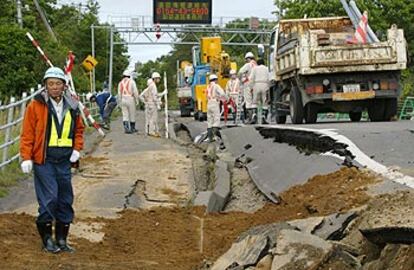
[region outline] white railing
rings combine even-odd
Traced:
[[[15,97],[10,98],[9,104],[0,106],[0,152],[1,156],[0,165],[0,169],[4,170],[6,166],[19,158],[19,150],[11,147],[18,144],[20,140],[20,135],[21,123],[23,119],[27,103],[37,94],[43,89],[39,84],[37,91],[32,88],[28,97],[26,92],[23,93],[21,99],[17,101]]]
[[[36,91],[32,87],[29,97],[25,91],[19,101],[14,97],[10,98],[9,104],[3,106],[1,102],[0,103],[0,170],[4,170],[10,163],[19,159],[20,154],[19,153],[18,145],[20,141],[20,132],[26,106],[35,96],[44,89],[39,85]],[[94,118],[99,117],[99,109],[95,103],[92,103],[86,100],[86,94],[80,94],[79,97],[81,102],[87,107]]]

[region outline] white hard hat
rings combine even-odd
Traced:
[[[161,78],[160,74],[157,72],[153,72],[151,78],[153,79],[157,78]]]
[[[237,74],[236,70],[232,69],[230,71],[230,75],[236,75]]]
[[[50,67],[45,73],[44,77],[43,78],[44,82],[47,78],[55,78],[60,79],[66,83],[66,79],[63,70],[57,67]]]
[[[211,74],[209,77],[209,79],[210,81],[215,80],[219,79],[218,78],[215,74]]]
[[[247,52],[245,55],[245,59],[248,58],[254,59],[254,54],[251,52]]]
[[[126,77],[131,77],[132,73],[132,71],[127,69],[127,70],[124,71],[122,75]]]
[[[86,98],[89,102],[91,99],[91,98],[95,96],[93,93],[90,92],[86,94]]]
[[[149,86],[153,81],[153,79],[151,78],[147,80],[147,86]]]

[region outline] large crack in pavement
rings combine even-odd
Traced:
[[[258,127],[256,128],[259,132],[265,139],[269,138],[273,138],[274,142],[281,143],[287,143],[288,145],[295,146],[299,152],[303,153],[307,155],[316,154],[332,153],[344,158],[344,161],[342,165],[349,167],[355,166],[354,162],[355,156],[347,149],[348,145],[337,141],[330,137],[315,133],[310,131],[302,130],[281,129],[273,128]]]

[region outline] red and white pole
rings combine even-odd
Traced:
[[[81,110],[82,116],[85,122],[87,122],[86,118],[90,121],[93,126],[98,132],[101,136],[105,136],[104,132],[98,123],[94,120],[89,111],[82,103],[79,99],[75,91],[71,74],[71,71],[73,67],[74,63],[74,58],[75,58],[72,52],[70,50],[68,59],[65,67],[65,71],[68,83],[68,90],[70,91],[71,95],[77,98],[79,103],[79,109]],[[46,63],[51,67],[53,67],[52,63],[44,52],[41,48],[39,44],[32,36],[28,31],[26,35],[39,52],[43,57]]]

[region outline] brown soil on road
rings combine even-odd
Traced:
[[[366,172],[344,168],[337,172],[323,176],[316,176],[303,185],[294,187],[280,195],[283,201],[280,205],[268,204],[254,213],[231,212],[205,215],[202,208],[155,208],[151,210],[134,211],[130,210],[124,211],[119,219],[87,219],[82,222],[97,222],[104,223],[105,236],[102,242],[94,243],[78,238],[70,239],[77,251],[75,254],[63,254],[53,255],[43,253],[40,249],[40,241],[35,228],[34,217],[23,214],[0,214],[0,269],[165,269],[195,269],[202,264],[204,260],[213,261],[228,249],[240,233],[256,225],[329,214],[344,211],[365,204],[370,198],[365,192],[366,186],[377,181],[376,177]]]

